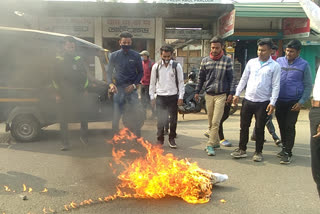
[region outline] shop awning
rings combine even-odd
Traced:
[[[283,2],[285,3],[238,3],[234,4],[236,11],[236,17],[276,17],[283,18],[294,17],[299,18],[299,17],[303,18],[307,17],[303,9],[299,3],[287,3]]]

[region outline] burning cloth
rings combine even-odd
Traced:
[[[114,145],[112,152],[114,163],[125,168],[119,173],[118,178],[120,182],[117,187],[117,193],[111,198],[152,198],[156,199],[171,196],[179,197],[191,204],[201,203],[205,203],[209,201],[212,193],[212,185],[227,180],[228,176],[200,168],[197,163],[191,163],[186,159],[180,160],[171,153],[165,154],[163,149],[158,145],[153,145],[142,138],[138,138],[131,132],[127,129],[124,129],[109,142]],[[116,171],[114,165],[110,162],[110,166]]]

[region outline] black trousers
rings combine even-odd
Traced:
[[[316,134],[317,132],[317,128],[320,123],[320,108],[311,108],[310,112],[309,113],[310,126],[311,138],[310,142],[311,154],[311,164],[312,172],[314,180],[316,183],[318,192],[320,198],[320,138],[313,138],[312,136]]]
[[[290,155],[292,155],[292,149],[294,145],[295,137],[296,133],[295,126],[299,113],[299,111],[291,111],[292,106],[298,102],[299,101],[290,101],[286,102],[282,101],[277,101],[276,106],[276,111],[275,113],[279,127],[280,131],[281,138],[283,146],[283,149]]]
[[[249,127],[250,127],[253,115],[255,116],[256,124],[255,122],[256,132],[256,152],[262,152],[263,148],[264,140],[264,129],[265,127],[267,114],[266,109],[269,103],[269,101],[263,102],[252,102],[246,99],[243,99],[241,111],[240,115],[241,119],[240,120],[240,137],[239,148],[245,151],[246,152],[249,135]]]
[[[231,104],[227,103],[226,103],[224,108],[224,112],[220,122],[219,129],[219,139],[222,140],[224,139],[223,126],[223,122],[229,117],[229,113],[231,108]]]
[[[157,119],[157,140],[164,141],[164,129],[167,123],[168,118],[169,116],[170,124],[170,128],[169,139],[172,139],[176,137],[177,117],[178,110],[177,105],[178,98],[177,95],[167,96],[160,96],[158,95],[156,99],[156,103]]]
[[[87,113],[82,105],[76,99],[72,100],[72,98],[67,99],[63,97],[61,101],[58,105],[58,120],[60,124],[60,130],[61,140],[63,145],[67,145],[69,144],[68,131],[68,123],[76,118],[80,119],[81,123],[81,137],[85,139],[89,138],[88,137],[88,124]],[[70,102],[73,101],[75,102]]]

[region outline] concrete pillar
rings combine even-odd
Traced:
[[[156,30],[155,35],[155,61],[157,61],[161,59],[160,56],[160,49],[162,45],[163,45],[165,40],[164,35],[165,26],[164,23],[163,18],[156,18],[156,22],[155,27]]]
[[[211,48],[210,45],[210,40],[202,40],[202,47],[201,56],[204,57],[209,56]]]
[[[94,20],[94,43],[102,47],[103,43],[102,30],[102,18],[100,17],[95,17]],[[96,57],[95,58],[95,77],[99,80],[103,80],[103,72],[101,66],[100,60]]]

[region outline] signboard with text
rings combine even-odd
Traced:
[[[310,33],[310,20],[307,18],[287,18],[283,19],[282,27],[283,33],[284,38],[289,39],[294,38],[298,38],[309,37]]]
[[[150,18],[119,18],[113,17],[111,18],[103,18],[103,37],[110,38],[118,38],[120,33],[124,31],[127,31],[133,34],[133,37],[136,38],[155,39],[155,20]]]
[[[232,11],[228,13],[223,15],[224,16],[219,17],[218,21],[219,31],[219,35],[223,38],[225,38],[233,34],[234,33],[235,17],[235,10],[232,10]]]
[[[39,28],[40,30],[53,32],[67,34],[79,37],[94,37],[94,21],[92,18],[72,17],[42,17],[39,21]]]
[[[166,29],[165,32],[165,38],[168,39],[196,39],[203,40],[207,39],[208,40],[212,38],[212,34],[207,30],[200,30],[182,29]]]

